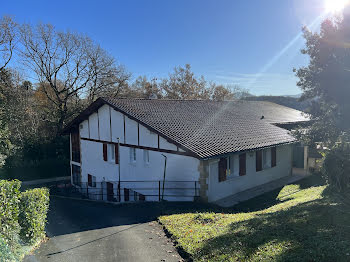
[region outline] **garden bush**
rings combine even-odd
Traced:
[[[21,182],[17,180],[9,181],[4,180],[0,180],[0,204],[1,202],[0,209],[0,235],[6,243],[10,246],[14,246],[18,241],[19,226],[18,219],[19,212],[20,190]]]
[[[20,198],[19,211],[19,223],[21,228],[20,232],[20,236],[23,241],[27,243],[33,243],[45,236],[45,227],[48,209],[49,207],[49,190],[46,188],[36,188],[22,192]]]
[[[348,143],[341,143],[336,146],[327,152],[325,154],[322,168],[322,172],[328,184],[335,188],[339,191],[345,191],[350,189],[350,148]]]

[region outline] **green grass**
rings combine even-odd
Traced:
[[[172,235],[178,246],[189,254],[196,261],[350,261],[350,198],[329,193],[328,188],[311,177],[299,183],[286,186],[279,190],[271,192],[251,200],[244,202],[232,209],[221,212],[185,213],[158,217],[160,221]]]

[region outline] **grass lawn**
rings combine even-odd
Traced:
[[[159,217],[160,221],[172,235],[178,246],[188,253],[196,261],[350,261],[350,198],[332,193],[313,176],[295,184],[285,186],[281,189],[263,195],[240,204],[233,209],[228,209],[221,212],[185,213]]]

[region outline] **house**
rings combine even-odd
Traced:
[[[296,140],[288,131],[296,125],[307,123],[308,117],[296,110],[269,102],[255,101],[223,101],[147,99],[118,99],[105,97],[96,100],[65,128],[65,133],[70,134],[72,183],[82,191],[97,199],[120,201],[143,200],[155,201],[162,198],[169,200],[192,200],[197,196],[203,201],[213,202],[234,194],[269,182],[290,175],[292,171],[293,155]]]

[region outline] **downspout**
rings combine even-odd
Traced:
[[[117,138],[118,144],[117,142],[118,152],[118,182],[119,180],[118,185],[118,192],[119,202],[121,202],[121,194],[120,189],[121,191],[120,184],[120,162],[121,164],[120,159],[120,140],[121,139]]]
[[[162,200],[164,200],[164,190],[165,182],[166,172],[167,160],[167,156],[163,154],[162,155],[165,159],[164,168],[163,181],[162,196]]]

